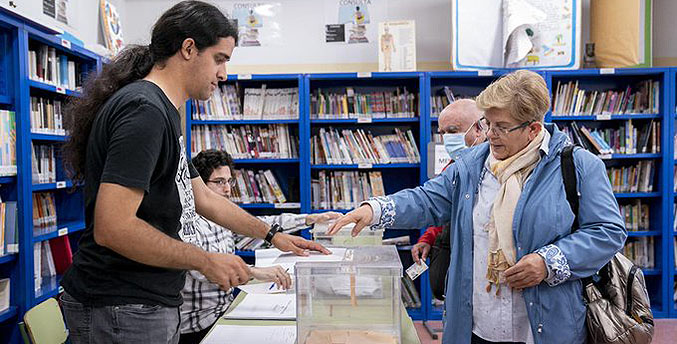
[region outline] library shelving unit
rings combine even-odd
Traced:
[[[29,50],[34,50],[41,46],[53,48],[57,54],[62,55],[79,66],[76,73],[83,78],[89,73],[95,73],[100,65],[99,56],[62,38],[57,37],[55,33],[46,28],[0,9],[0,109],[14,111],[16,116],[17,177],[0,178],[0,190],[3,200],[17,200],[18,206],[19,254],[0,258],[0,278],[11,277],[10,310],[0,313],[0,343],[19,343],[20,339],[17,323],[32,306],[58,294],[60,276],[43,278],[38,290],[34,284],[34,246],[66,235],[74,252],[77,248],[76,236],[84,230],[84,199],[80,187],[67,180],[57,149],[67,140],[65,136],[31,132],[31,96],[66,101],[70,98],[81,94],[77,91],[30,79]],[[33,179],[31,146],[35,145],[52,145],[57,148],[55,167],[56,180],[51,183],[34,184]],[[57,228],[53,231],[34,236],[33,219],[33,195],[38,193],[53,193],[55,202]]]
[[[321,128],[327,130],[331,128],[337,130],[358,128],[376,135],[392,134],[395,128],[405,131],[411,130],[420,154],[420,163],[363,164],[311,164],[309,146],[302,144],[302,148],[309,158],[303,161],[303,171],[306,180],[316,179],[321,171],[329,173],[339,171],[365,172],[376,171],[381,172],[386,195],[403,189],[417,186],[424,181],[424,168],[427,160],[425,146],[426,139],[425,126],[427,114],[423,112],[425,108],[424,73],[412,72],[410,73],[355,73],[309,74],[305,76],[305,86],[306,96],[302,115],[308,119],[308,130],[303,131],[302,143],[310,142],[311,137],[319,134]],[[415,95],[415,109],[413,118],[373,118],[372,116],[357,118],[321,118],[312,112],[311,102],[313,95],[323,92],[349,95],[353,91],[355,95],[376,92],[392,92],[398,89],[405,90]],[[426,319],[426,309],[423,303],[423,295],[426,285],[422,277],[414,282],[421,298],[421,308],[407,308],[411,317],[416,320]],[[408,235],[415,241],[419,235],[419,230],[402,229],[404,230],[390,230],[383,234],[385,238]],[[404,268],[414,264],[406,247],[399,249]],[[332,210],[346,213],[346,209],[312,209],[310,202],[302,211],[320,212]],[[302,187],[306,199],[312,202],[311,189]]]
[[[558,86],[569,82],[576,83],[578,88],[587,91],[625,91],[628,86],[635,92],[639,83],[648,80],[659,83],[658,112],[653,113],[615,113],[603,112],[599,115],[585,116],[556,114],[551,110],[546,116],[546,121],[555,123],[561,128],[574,122],[587,128],[600,129],[617,129],[629,123],[638,127],[646,126],[653,121],[660,124],[660,151],[654,153],[630,152],[633,154],[600,154],[607,168],[631,166],[642,162],[650,161],[654,164],[652,176],[653,189],[646,192],[632,192],[614,193],[620,206],[641,203],[649,206],[649,228],[642,231],[628,230],[628,238],[626,245],[637,240],[646,240],[649,246],[653,245],[654,263],[643,268],[654,316],[659,317],[666,317],[670,315],[670,304],[667,291],[672,290],[667,284],[671,271],[668,262],[672,238],[667,231],[671,224],[670,220],[672,211],[670,195],[672,174],[671,133],[672,123],[668,120],[670,111],[668,103],[670,90],[667,69],[656,68],[644,69],[637,69],[599,69],[547,72],[547,81],[554,99]]]
[[[200,120],[189,100],[186,105],[186,142],[191,143],[197,138],[196,128],[200,127],[213,129],[226,126],[238,128],[246,125],[252,127],[263,127],[273,124],[287,125],[289,129],[290,139],[299,145],[298,157],[280,159],[260,158],[234,159],[236,169],[244,169],[257,171],[266,170],[271,170],[287,200],[287,203],[243,203],[239,205],[254,215],[265,215],[278,214],[285,212],[297,213],[304,210],[309,202],[305,197],[304,189],[310,187],[310,181],[304,179],[303,166],[303,161],[306,161],[307,145],[299,144],[298,140],[306,129],[305,120],[301,113],[301,105],[305,96],[303,89],[303,75],[299,74],[253,75],[228,75],[227,79],[219,86],[230,85],[236,86],[238,94],[238,102],[243,105],[244,89],[251,88],[260,88],[265,85],[266,89],[287,88],[298,88],[299,116],[293,119],[247,119],[225,120]],[[238,250],[235,252],[248,262],[253,264],[254,256],[254,251]],[[186,143],[187,155],[193,158],[197,152],[192,152],[191,145]],[[309,239],[309,231],[305,230],[300,233],[305,237]],[[253,140],[257,139],[254,134]],[[213,146],[206,148],[217,148]]]
[[[666,122],[670,124],[670,136],[667,138],[674,141],[668,144],[667,155],[668,161],[672,161],[671,168],[674,174],[668,174],[667,184],[668,202],[665,203],[669,209],[668,214],[669,219],[665,229],[666,237],[669,247],[667,254],[668,258],[667,263],[668,277],[665,282],[667,294],[667,299],[669,307],[669,315],[672,319],[677,317],[677,230],[675,223],[675,212],[677,204],[677,196],[675,178],[675,171],[677,171],[677,160],[675,156],[677,149],[674,144],[677,140],[677,109],[677,67],[669,68],[668,83],[668,99],[667,111],[668,115]]]

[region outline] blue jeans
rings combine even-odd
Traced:
[[[168,307],[157,305],[129,304],[110,306],[94,307],[82,304],[70,295],[64,292],[60,298],[66,324],[69,330],[69,338],[72,344],[116,343],[141,343],[145,344],[156,343],[168,343],[175,344],[179,342],[180,328],[180,312],[179,307]]]

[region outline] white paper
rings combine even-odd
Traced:
[[[546,20],[546,13],[532,6],[524,0],[503,0],[503,29],[504,63],[506,67],[514,65],[526,57],[529,52],[540,45],[540,36],[538,31],[534,28]],[[527,29],[536,34],[532,36],[527,35]]]
[[[346,254],[346,248],[330,248],[333,254],[327,255],[317,252],[310,252],[308,257],[298,256],[292,253],[282,251],[272,248],[274,249],[260,249],[255,251],[255,267],[268,267],[278,265],[293,272],[293,268],[296,262],[305,261],[343,261]]]
[[[434,153],[435,153],[434,158],[434,175],[440,175],[444,168],[448,165],[451,160],[451,158],[443,145],[436,145]]]
[[[231,311],[224,315],[224,318],[229,319],[284,320],[296,320],[296,298],[295,294],[247,294],[242,301]]]
[[[391,21],[379,23],[379,72],[402,71],[416,71],[416,43],[415,22],[412,20],[402,20],[400,21]]]
[[[258,283],[242,285],[236,287],[248,294],[272,294],[285,293],[289,293],[293,292],[293,288],[288,290],[283,289],[278,287],[274,282],[268,282],[264,283]]]
[[[253,326],[231,325],[217,325],[202,342],[204,344],[221,344],[225,343],[234,344],[247,344],[254,343],[277,344],[293,344],[296,340],[296,326]]]

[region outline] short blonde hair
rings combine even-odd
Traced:
[[[480,110],[485,111],[491,108],[495,108],[508,110],[511,116],[519,122],[527,122],[534,121],[543,122],[545,114],[550,109],[550,95],[545,80],[538,74],[534,72],[526,70],[518,70],[502,77],[491,84],[477,96],[476,101],[477,106]]]

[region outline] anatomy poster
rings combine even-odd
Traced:
[[[392,21],[379,23],[379,33],[378,37],[379,49],[379,72],[402,71],[416,71],[416,43],[415,22],[412,20],[403,20],[401,21]]]

